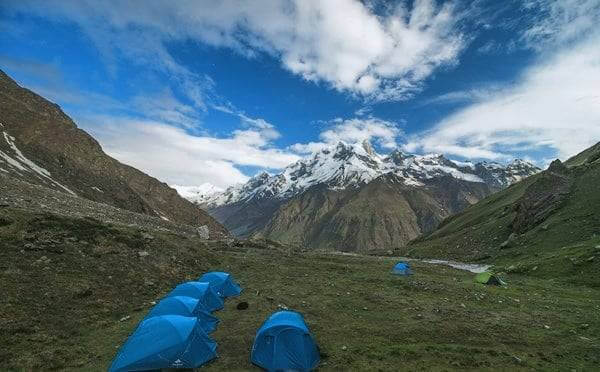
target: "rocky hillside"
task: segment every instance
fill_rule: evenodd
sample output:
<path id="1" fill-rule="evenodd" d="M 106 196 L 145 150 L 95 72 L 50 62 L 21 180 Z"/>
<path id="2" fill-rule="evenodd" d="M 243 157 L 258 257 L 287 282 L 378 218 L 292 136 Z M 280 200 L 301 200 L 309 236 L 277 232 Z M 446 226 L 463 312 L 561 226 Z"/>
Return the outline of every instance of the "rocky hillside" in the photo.
<path id="1" fill-rule="evenodd" d="M 432 231 L 444 218 L 461 210 L 488 195 L 540 170 L 534 166 L 519 159 L 505 166 L 495 163 L 482 162 L 477 164 L 453 161 L 436 154 L 422 156 L 407 154 L 397 150 L 386 156 L 378 155 L 368 142 L 360 144 L 341 143 L 323 150 L 313 156 L 290 165 L 281 174 L 271 175 L 262 172 L 244 184 L 231 187 L 226 191 L 191 197 L 237 236 L 256 235 L 316 249 L 355 251 L 392 248 L 403 245 L 423 232 Z"/>
<path id="2" fill-rule="evenodd" d="M 600 274 L 600 197 L 600 142 L 563 163 L 556 159 L 547 170 L 513 185 L 505 190 L 491 196 L 468 208 L 463 212 L 446 220 L 439 229 L 402 249 L 398 253 L 417 256 L 466 260 L 483 260 L 503 265 L 510 271 L 519 271 L 547 277 L 571 276 L 574 281 L 587 283 Z"/>
<path id="3" fill-rule="evenodd" d="M 52 189 L 134 212 L 157 217 L 178 223 L 195 226 L 207 225 L 213 234 L 222 235 L 227 234 L 226 229 L 194 204 L 179 196 L 174 189 L 134 168 L 123 164 L 105 154 L 96 140 L 79 128 L 75 124 L 57 105 L 18 85 L 0 70 L 0 173 L 31 183 L 41 185 Z"/>

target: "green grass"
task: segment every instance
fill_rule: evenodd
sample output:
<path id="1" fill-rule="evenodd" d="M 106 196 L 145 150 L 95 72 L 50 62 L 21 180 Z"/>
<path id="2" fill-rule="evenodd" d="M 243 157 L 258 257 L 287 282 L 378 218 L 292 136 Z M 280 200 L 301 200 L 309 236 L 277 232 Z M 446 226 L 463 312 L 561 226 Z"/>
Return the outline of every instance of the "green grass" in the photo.
<path id="1" fill-rule="evenodd" d="M 429 257 L 454 259 L 466 261 L 480 261 L 492 263 L 502 269 L 514 266 L 513 270 L 540 278 L 561 280 L 576 284 L 600 287 L 600 247 L 600 192 L 600 162 L 580 164 L 581 159 L 573 158 L 577 166 L 570 169 L 573 184 L 568 195 L 558 208 L 539 224 L 523 234 L 519 235 L 509 247 L 502 249 L 501 245 L 513 231 L 511 225 L 516 215 L 514 204 L 533 183 L 537 187 L 543 187 L 543 174 L 531 177 L 485 199 L 461 213 L 450 218 L 433 234 L 420 238 L 397 252 L 417 257 Z"/>
<path id="2" fill-rule="evenodd" d="M 249 357 L 254 335 L 266 317 L 282 305 L 302 312 L 323 353 L 320 370 L 579 370 L 596 370 L 600 368 L 600 289 L 538 278 L 516 272 L 503 276 L 509 285 L 505 288 L 483 286 L 473 282 L 473 274 L 446 267 L 415 262 L 413 277 L 397 277 L 390 274 L 393 259 L 292 253 L 282 249 L 230 248 L 218 242 L 207 243 L 192 239 L 152 232 L 154 239 L 146 240 L 137 230 L 105 225 L 97 221 L 59 218 L 49 215 L 36 215 L 16 210 L 0 209 L 0 216 L 13 221 L 0 228 L 0 276 L 3 296 L 0 308 L 0 370 L 105 370 L 124 340 L 150 308 L 150 302 L 160 298 L 179 282 L 192 279 L 209 270 L 225 270 L 231 272 L 245 289 L 241 297 L 227 300 L 225 309 L 214 314 L 222 320 L 213 337 L 218 343 L 219 358 L 204 368 L 208 371 L 253 370 Z M 248 301 L 249 309 L 241 311 L 234 307 L 240 301 Z M 139 250 L 150 252 L 148 257 L 138 257 Z M 34 249 L 22 247 L 28 242 L 35 242 Z M 39 262 L 42 255 L 52 261 Z M 120 322 L 127 314 L 132 318 Z"/>

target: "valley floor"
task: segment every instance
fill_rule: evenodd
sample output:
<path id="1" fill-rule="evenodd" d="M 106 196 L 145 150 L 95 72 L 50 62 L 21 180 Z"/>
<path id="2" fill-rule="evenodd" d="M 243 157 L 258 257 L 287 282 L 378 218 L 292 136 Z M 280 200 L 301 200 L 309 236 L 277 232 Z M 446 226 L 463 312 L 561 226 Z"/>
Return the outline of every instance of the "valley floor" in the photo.
<path id="1" fill-rule="evenodd" d="M 210 242 L 166 232 L 143 232 L 133 227 L 110 225 L 88 218 L 65 217 L 0 206 L 0 280 L 2 291 L 0 316 L 0 370 L 106 370 L 120 345 L 152 305 L 179 282 L 193 279 L 209 269 L 230 271 L 245 290 L 241 296 L 227 301 L 225 309 L 214 314 L 222 320 L 213 336 L 218 344 L 219 358 L 203 369 L 208 371 L 259 370 L 250 364 L 249 356 L 255 332 L 268 315 L 282 305 L 302 312 L 321 349 L 322 355 L 320 370 L 449 370 L 458 369 L 495 370 L 599 370 L 600 363 L 600 289 L 513 274 L 504 277 L 508 287 L 491 287 L 475 284 L 471 272 L 415 261 L 413 277 L 391 276 L 392 259 L 355 256 L 302 254 L 279 248 Z M 249 302 L 248 310 L 236 310 L 236 304 L 241 301 Z"/>

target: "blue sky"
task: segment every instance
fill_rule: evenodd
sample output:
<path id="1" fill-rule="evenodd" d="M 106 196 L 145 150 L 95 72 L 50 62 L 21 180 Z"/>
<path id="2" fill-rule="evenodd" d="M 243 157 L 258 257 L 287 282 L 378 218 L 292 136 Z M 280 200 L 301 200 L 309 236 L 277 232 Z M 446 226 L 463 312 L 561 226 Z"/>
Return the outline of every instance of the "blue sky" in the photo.
<path id="1" fill-rule="evenodd" d="M 99 139 L 106 152 L 171 184 L 198 185 L 207 182 L 222 187 L 243 181 L 260 170 L 274 172 L 301 157 L 340 140 L 351 142 L 369 139 L 382 154 L 397 148 L 416 153 L 438 152 L 457 159 L 507 161 L 517 156 L 543 165 L 555 157 L 566 158 L 600 140 L 600 33 L 596 26 L 600 20 L 600 0 L 433 1 L 274 0 L 266 1 L 57 1 L 5 0 L 0 8 L 0 67 L 21 84 L 59 104 L 83 128 Z"/>

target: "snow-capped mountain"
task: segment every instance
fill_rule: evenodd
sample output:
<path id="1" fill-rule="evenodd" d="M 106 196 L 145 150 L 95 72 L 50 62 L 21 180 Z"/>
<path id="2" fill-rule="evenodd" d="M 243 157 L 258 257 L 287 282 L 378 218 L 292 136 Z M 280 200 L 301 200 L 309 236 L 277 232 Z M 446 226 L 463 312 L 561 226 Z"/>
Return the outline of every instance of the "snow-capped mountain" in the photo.
<path id="1" fill-rule="evenodd" d="M 471 163 L 454 161 L 437 154 L 417 155 L 407 154 L 397 150 L 386 156 L 378 155 L 367 141 L 360 144 L 349 144 L 340 142 L 335 146 L 324 149 L 309 158 L 301 160 L 288 166 L 280 174 L 270 175 L 264 171 L 243 184 L 233 186 L 222 192 L 198 193 L 191 196 L 181 195 L 210 209 L 226 205 L 255 199 L 274 198 L 280 200 L 287 200 L 317 185 L 324 185 L 330 190 L 343 190 L 347 188 L 358 188 L 385 174 L 394 174 L 406 187 L 423 187 L 432 179 L 443 177 L 450 177 L 468 182 L 485 183 L 494 189 L 501 189 L 523 178 L 538 172 L 540 169 L 529 163 L 518 159 L 505 166 L 498 163 L 490 162 Z"/>
<path id="2" fill-rule="evenodd" d="M 201 204 L 208 198 L 215 194 L 220 193 L 225 190 L 210 183 L 205 183 L 198 186 L 169 185 L 177 191 L 179 195 L 183 197 L 196 203 Z"/>

